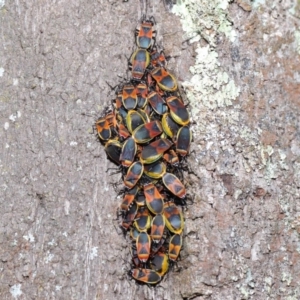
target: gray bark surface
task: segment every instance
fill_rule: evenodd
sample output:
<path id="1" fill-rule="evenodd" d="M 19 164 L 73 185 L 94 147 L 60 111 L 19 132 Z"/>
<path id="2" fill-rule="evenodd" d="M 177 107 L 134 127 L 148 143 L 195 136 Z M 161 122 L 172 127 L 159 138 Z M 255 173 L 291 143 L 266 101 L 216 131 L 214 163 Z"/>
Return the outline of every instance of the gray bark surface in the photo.
<path id="1" fill-rule="evenodd" d="M 157 287 L 139 286 L 126 275 L 130 267 L 129 241 L 120 234 L 116 213 L 120 200 L 112 184 L 122 187 L 120 174 L 110 175 L 106 170 L 115 166 L 107 160 L 104 150 L 91 127 L 114 95 L 107 83 L 114 86 L 127 76 L 127 61 L 135 47 L 134 31 L 142 15 L 142 1 L 132 0 L 127 2 L 106 0 L 17 1 L 1 0 L 0 5 L 1 50 L 0 65 L 0 133 L 1 137 L 0 168 L 0 299 L 219 299 L 300 299 L 300 211 L 299 207 L 300 169 L 300 138 L 299 129 L 300 111 L 300 33 L 299 29 L 300 5 L 295 1 L 267 1 L 260 4 L 237 0 L 226 7 L 226 19 L 231 21 L 238 38 L 233 41 L 219 32 L 210 40 L 214 28 L 198 28 L 202 38 L 197 43 L 202 47 L 209 45 L 218 56 L 219 67 L 208 71 L 213 82 L 221 74 L 228 76 L 220 90 L 232 79 L 238 90 L 238 96 L 224 104 L 220 95 L 220 102 L 206 101 L 203 95 L 207 88 L 196 91 L 187 83 L 193 78 L 188 69 L 195 64 L 196 46 L 187 40 L 179 17 L 169 12 L 161 1 L 148 1 L 148 15 L 153 15 L 157 22 L 157 42 L 171 58 L 168 68 L 173 71 L 187 92 L 197 96 L 190 100 L 190 109 L 193 120 L 194 140 L 188 162 L 196 174 L 185 174 L 185 184 L 194 201 L 184 213 L 186 220 L 184 246 L 178 266 L 171 271 Z M 214 17 L 199 13 L 199 21 Z M 200 81 L 206 78 L 201 70 Z M 214 93 L 219 91 L 211 84 Z"/>

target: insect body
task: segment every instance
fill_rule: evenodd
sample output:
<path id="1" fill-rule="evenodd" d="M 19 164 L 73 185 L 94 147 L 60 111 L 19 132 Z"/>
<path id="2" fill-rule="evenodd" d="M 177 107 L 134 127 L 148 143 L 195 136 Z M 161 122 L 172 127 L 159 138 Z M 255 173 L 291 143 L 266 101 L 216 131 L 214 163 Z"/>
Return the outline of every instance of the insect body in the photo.
<path id="1" fill-rule="evenodd" d="M 189 152 L 190 144 L 192 139 L 192 135 L 189 127 L 185 126 L 184 126 L 180 128 L 177 134 L 176 145 L 176 151 L 179 155 L 184 156 L 186 156 Z"/>
<path id="2" fill-rule="evenodd" d="M 167 139 L 159 139 L 155 141 L 144 147 L 141 153 L 141 155 L 140 160 L 145 164 L 150 164 L 156 161 L 162 157 L 164 152 L 168 150 L 173 144 L 172 142 L 171 142 Z"/>
<path id="3" fill-rule="evenodd" d="M 171 138 L 173 138 L 177 133 L 180 127 L 175 121 L 171 118 L 170 113 L 165 113 L 162 117 L 162 123 L 163 131 Z"/>
<path id="4" fill-rule="evenodd" d="M 135 219 L 134 225 L 140 233 L 141 232 L 148 232 L 146 231 L 150 228 L 152 219 L 151 215 L 148 210 L 147 207 L 141 207 L 140 209 L 139 207 L 136 217 L 136 221 Z"/>
<path id="5" fill-rule="evenodd" d="M 165 102 L 161 96 L 157 92 L 153 91 L 148 95 L 148 101 L 151 105 L 155 112 L 160 115 L 164 114 L 167 110 L 167 106 Z"/>
<path id="6" fill-rule="evenodd" d="M 106 118 L 102 118 L 98 120 L 97 120 L 95 124 L 95 126 L 97 131 L 98 137 L 99 135 L 100 140 L 105 141 L 109 140 L 111 137 L 111 132 L 108 120 Z"/>
<path id="7" fill-rule="evenodd" d="M 164 214 L 166 225 L 171 232 L 176 234 L 180 234 L 182 231 L 184 226 L 184 222 L 182 213 L 178 207 L 173 203 L 171 202 L 166 202 L 164 206 Z"/>
<path id="8" fill-rule="evenodd" d="M 125 215 L 125 216 L 122 222 L 121 226 L 124 230 L 128 230 L 132 224 L 135 218 L 137 211 L 138 208 L 135 202 L 134 201 L 130 208 Z"/>
<path id="9" fill-rule="evenodd" d="M 161 124 L 158 120 L 157 120 L 141 125 L 134 130 L 132 134 L 133 139 L 137 142 L 135 143 L 141 143 L 141 144 L 149 142 L 151 140 L 162 133 L 162 129 Z"/>
<path id="10" fill-rule="evenodd" d="M 163 211 L 164 207 L 164 203 L 162 195 L 159 192 L 153 183 L 151 183 L 144 186 L 144 192 L 146 200 L 146 204 L 149 210 L 154 214 L 161 214 Z"/>
<path id="11" fill-rule="evenodd" d="M 137 236 L 136 240 L 136 244 L 137 254 L 140 261 L 146 263 L 150 255 L 151 244 L 151 240 L 149 236 L 146 232 L 142 232 Z"/>
<path id="12" fill-rule="evenodd" d="M 167 61 L 167 59 L 164 54 L 163 51 L 159 52 L 157 50 L 154 46 L 150 54 L 150 62 L 153 67 L 166 67 Z"/>
<path id="13" fill-rule="evenodd" d="M 180 180 L 173 174 L 169 173 L 165 173 L 162 178 L 162 180 L 165 186 L 171 193 L 180 198 L 185 198 L 186 194 L 186 190 L 184 186 Z"/>
<path id="14" fill-rule="evenodd" d="M 130 273 L 132 277 L 138 281 L 148 284 L 157 284 L 160 280 L 161 282 L 161 277 L 155 270 L 149 269 L 136 269 L 136 268 L 132 270 L 131 269 Z"/>
<path id="15" fill-rule="evenodd" d="M 170 150 L 163 155 L 164 160 L 168 163 L 173 166 L 177 166 L 179 162 L 179 158 L 174 150 L 170 149 L 172 150 Z"/>
<path id="16" fill-rule="evenodd" d="M 120 209 L 125 212 L 129 210 L 131 206 L 134 202 L 136 195 L 139 189 L 135 185 L 135 187 L 127 192 L 124 197 L 120 206 Z"/>
<path id="17" fill-rule="evenodd" d="M 135 155 L 137 150 L 137 146 L 133 138 L 131 137 L 124 142 L 120 156 L 120 160 L 123 166 L 128 167 L 132 164 L 135 158 Z"/>
<path id="18" fill-rule="evenodd" d="M 136 86 L 136 87 L 138 99 L 137 107 L 140 108 L 144 108 L 147 102 L 148 88 L 148 87 L 145 83 L 141 82 Z"/>
<path id="19" fill-rule="evenodd" d="M 152 220 L 151 227 L 151 231 L 150 235 L 153 242 L 155 243 L 159 243 L 164 233 L 165 225 L 165 219 L 163 215 L 161 214 L 157 214 Z"/>
<path id="20" fill-rule="evenodd" d="M 176 234 L 170 239 L 169 246 L 169 259 L 174 262 L 175 261 L 176 261 L 180 253 L 180 252 L 182 245 L 182 235 L 178 234 Z"/>
<path id="21" fill-rule="evenodd" d="M 148 20 L 143 20 L 139 27 L 136 30 L 136 42 L 139 48 L 147 49 L 153 46 L 156 33 L 156 32 L 153 27 L 154 27 L 154 18 L 152 18 Z"/>
<path id="22" fill-rule="evenodd" d="M 124 107 L 128 110 L 134 109 L 136 107 L 137 103 L 137 96 L 136 89 L 132 84 L 128 84 L 123 87 L 122 94 L 122 102 Z"/>
<path id="23" fill-rule="evenodd" d="M 158 179 L 162 177 L 166 172 L 166 166 L 164 162 L 160 161 L 150 164 L 144 165 L 144 172 L 147 176 L 151 178 Z"/>
<path id="24" fill-rule="evenodd" d="M 132 79 L 135 80 L 140 81 L 144 75 L 147 68 L 150 62 L 150 55 L 148 51 L 144 49 L 140 49 L 139 47 L 133 54 L 131 58 L 130 68 L 132 72 Z"/>
<path id="25" fill-rule="evenodd" d="M 108 157 L 115 163 L 119 165 L 120 163 L 120 156 L 122 148 L 122 147 L 121 143 L 117 140 L 109 140 L 105 145 L 105 150 L 107 154 Z"/>
<path id="26" fill-rule="evenodd" d="M 151 267 L 151 269 L 155 270 L 160 276 L 162 276 L 168 271 L 169 265 L 169 259 L 167 254 L 162 252 L 158 252 L 151 261 L 150 263 Z"/>
<path id="27" fill-rule="evenodd" d="M 165 68 L 161 67 L 157 67 L 150 72 L 151 76 L 153 77 L 160 89 L 164 90 L 165 91 L 172 92 L 177 90 L 177 83 L 175 78 L 172 74 L 165 70 Z"/>
<path id="28" fill-rule="evenodd" d="M 131 134 L 137 127 L 138 127 L 141 125 L 146 123 L 146 121 L 138 111 L 134 110 L 129 110 L 126 119 L 127 127 Z"/>
<path id="29" fill-rule="evenodd" d="M 189 116 L 189 114 L 185 106 L 181 100 L 177 97 L 173 96 L 166 98 L 166 102 L 170 110 L 170 114 L 174 121 L 179 124 L 182 125 L 188 125 L 190 121 Z"/>
<path id="30" fill-rule="evenodd" d="M 143 173 L 144 168 L 142 163 L 140 162 L 134 162 L 129 168 L 126 175 L 124 179 L 124 183 L 126 187 L 131 188 L 132 188 L 136 185 L 138 181 L 141 177 Z"/>

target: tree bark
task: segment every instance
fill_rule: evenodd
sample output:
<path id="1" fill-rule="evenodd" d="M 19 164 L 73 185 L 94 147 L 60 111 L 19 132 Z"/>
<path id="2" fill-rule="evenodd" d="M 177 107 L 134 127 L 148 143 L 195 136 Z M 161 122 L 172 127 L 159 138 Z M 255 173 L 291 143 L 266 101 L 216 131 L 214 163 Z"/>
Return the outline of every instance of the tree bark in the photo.
<path id="1" fill-rule="evenodd" d="M 1 42 L 0 73 L 1 174 L 0 195 L 0 299 L 219 299 L 299 299 L 300 265 L 300 212 L 299 208 L 300 164 L 299 108 L 300 104 L 300 33 L 299 28 L 300 6 L 297 1 L 253 1 L 243 0 L 179 1 L 170 13 L 171 1 L 127 1 L 112 0 L 12 1 L 0 1 Z M 185 183 L 193 202 L 185 212 L 184 248 L 179 262 L 156 288 L 138 285 L 126 276 L 130 266 L 129 242 L 119 231 L 115 213 L 121 200 L 113 186 L 122 187 L 121 176 L 108 169 L 115 166 L 107 160 L 104 149 L 93 132 L 92 126 L 103 110 L 115 96 L 109 85 L 115 86 L 128 76 L 128 59 L 135 48 L 134 30 L 144 12 L 155 17 L 157 24 L 157 43 L 171 58 L 168 65 L 180 82 L 192 116 L 193 144 L 188 162 L 194 173 L 185 173 Z"/>

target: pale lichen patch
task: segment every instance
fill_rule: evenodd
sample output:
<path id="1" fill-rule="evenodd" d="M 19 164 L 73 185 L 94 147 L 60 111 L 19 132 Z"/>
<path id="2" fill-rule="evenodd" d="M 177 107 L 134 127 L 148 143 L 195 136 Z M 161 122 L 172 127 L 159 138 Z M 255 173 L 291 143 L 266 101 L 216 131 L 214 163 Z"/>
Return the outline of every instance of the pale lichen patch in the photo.
<path id="1" fill-rule="evenodd" d="M 188 97 L 193 104 L 193 114 L 197 114 L 199 111 L 199 104 L 206 106 L 207 108 L 214 109 L 218 107 L 225 107 L 233 104 L 233 102 L 239 94 L 240 88 L 236 86 L 234 82 L 225 71 L 223 71 L 218 60 L 218 54 L 208 45 L 204 47 L 200 47 L 196 49 L 197 55 L 195 65 L 190 68 L 190 70 L 193 75 L 190 81 L 182 83 L 186 89 Z"/>
<path id="2" fill-rule="evenodd" d="M 191 79 L 182 83 L 186 91 L 188 99 L 191 103 L 191 112 L 193 117 L 198 124 L 202 122 L 206 109 L 216 109 L 231 106 L 240 93 L 240 88 L 236 86 L 233 80 L 223 69 L 219 61 L 217 51 L 215 51 L 216 37 L 218 33 L 224 33 L 232 42 L 235 34 L 231 24 L 227 17 L 227 9 L 230 1 L 225 0 L 214 0 L 207 3 L 192 0 L 187 2 L 181 2 L 173 8 L 173 12 L 181 17 L 183 29 L 186 33 L 186 38 L 191 38 L 199 35 L 209 43 L 205 46 L 201 46 L 199 41 L 197 44 L 195 65 L 190 67 L 190 71 L 193 75 Z M 232 110 L 229 115 L 233 114 L 235 119 L 238 119 L 236 111 Z M 194 129 L 195 132 L 201 132 L 201 126 L 198 126 L 198 129 Z"/>
<path id="3" fill-rule="evenodd" d="M 207 145 L 212 139 L 214 142 L 212 149 L 208 149 L 211 156 L 216 152 L 218 143 L 228 136 L 228 130 L 230 130 L 231 137 L 237 141 L 234 147 L 235 151 L 242 153 L 242 158 L 241 165 L 245 172 L 250 173 L 259 169 L 269 185 L 271 180 L 277 178 L 281 170 L 288 170 L 288 166 L 285 160 L 286 156 L 283 150 L 275 149 L 270 145 L 263 145 L 260 140 L 262 129 L 253 130 L 243 120 L 243 115 L 241 112 L 241 104 L 235 101 L 240 94 L 241 89 L 230 76 L 222 67 L 215 47 L 217 34 L 224 34 L 231 42 L 234 35 L 234 30 L 227 16 L 227 12 L 229 1 L 217 0 L 213 0 L 209 3 L 192 0 L 189 1 L 181 2 L 173 8 L 173 12 L 181 17 L 183 28 L 186 32 L 186 37 L 189 38 L 199 35 L 209 44 L 203 46 L 203 43 L 197 42 L 195 65 L 190 67 L 190 71 L 193 75 L 191 79 L 182 83 L 191 104 L 190 107 L 193 120 L 197 125 L 192 128 L 195 137 L 204 135 Z M 234 152 L 230 144 L 226 143 L 222 146 L 222 150 L 230 154 Z M 206 163 L 206 167 L 210 169 L 214 168 L 215 164 L 222 155 L 218 155 L 218 157 L 214 157 L 215 162 Z M 228 168 L 218 168 L 219 172 L 229 172 Z M 258 73 L 257 76 L 261 77 L 262 73 Z M 276 151 L 276 155 L 272 154 Z"/>
<path id="4" fill-rule="evenodd" d="M 90 259 L 92 260 L 98 256 L 98 247 L 93 247 L 90 251 Z"/>
<path id="5" fill-rule="evenodd" d="M 265 4 L 266 1 L 264 0 L 254 0 L 253 3 L 253 7 L 255 8 L 261 5 Z"/>
<path id="6" fill-rule="evenodd" d="M 252 264 L 264 264 L 263 257 L 280 255 L 288 250 L 289 239 L 295 241 L 300 231 L 299 214 L 295 216 L 299 197 L 300 175 L 299 151 L 300 139 L 288 131 L 284 122 L 298 124 L 293 120 L 298 118 L 298 114 L 289 112 L 287 95 L 278 91 L 284 75 L 283 66 L 289 64 L 283 44 L 300 54 L 300 32 L 287 33 L 274 23 L 279 16 L 276 12 L 267 9 L 262 0 L 255 0 L 253 7 L 259 7 L 250 14 L 244 11 L 238 15 L 245 17 L 242 22 L 234 21 L 240 33 L 240 40 L 233 42 L 236 34 L 228 17 L 228 10 L 233 15 L 239 9 L 236 4 L 243 1 L 236 1 L 230 6 L 229 1 L 215 0 L 209 2 L 203 1 L 187 0 L 174 7 L 174 12 L 181 17 L 183 28 L 186 32 L 185 38 L 194 43 L 195 54 L 195 64 L 189 69 L 193 77 L 183 83 L 190 105 L 193 124 L 192 129 L 195 143 L 194 162 L 202 185 L 198 191 L 201 201 L 210 204 L 215 210 L 222 200 L 241 210 L 245 224 L 250 229 L 254 224 L 255 230 L 248 237 L 251 246 L 237 247 L 248 260 L 243 260 L 239 263 L 246 268 Z M 243 299 L 251 298 L 252 293 L 257 293 L 257 270 L 253 269 L 253 277 L 231 276 L 232 281 L 240 281 L 237 286 Z M 264 292 L 273 296 L 273 285 L 281 280 L 280 288 L 293 285 L 294 279 L 287 273 L 282 277 L 267 272 L 263 282 Z M 300 80 L 297 67 L 289 69 L 292 79 L 291 90 L 296 94 L 298 90 L 293 84 Z M 278 223 L 287 241 L 276 240 Z M 223 213 L 221 225 L 232 224 L 226 221 Z M 231 236 L 226 239 L 238 239 L 240 235 L 236 234 Z M 299 254 L 300 243 L 295 245 L 295 250 Z M 253 45 L 245 41 L 242 31 Z M 290 227 L 294 229 L 295 235 L 291 235 Z M 230 263 L 235 264 L 237 259 L 232 258 Z M 234 219 L 233 210 L 228 213 Z M 225 213 L 226 204 L 221 207 Z M 272 89 L 273 82 L 277 86 Z M 238 229 L 243 232 L 242 226 Z M 283 259 L 287 261 L 287 255 Z"/>
<path id="7" fill-rule="evenodd" d="M 300 53 L 300 31 L 295 31 L 295 37 L 296 49 L 299 55 Z"/>
<path id="8" fill-rule="evenodd" d="M 24 235 L 23 238 L 28 241 L 32 243 L 36 242 L 35 241 L 35 237 L 30 233 L 28 235 Z"/>
<path id="9" fill-rule="evenodd" d="M 10 292 L 13 298 L 17 298 L 23 294 L 21 288 L 21 284 L 16 284 L 12 286 L 11 285 Z"/>
<path id="10" fill-rule="evenodd" d="M 215 45 L 215 38 L 217 33 L 220 32 L 224 33 L 228 38 L 233 41 L 235 36 L 235 31 L 232 27 L 231 23 L 227 15 L 227 9 L 230 1 L 226 0 L 213 0 L 208 2 L 206 1 L 191 0 L 189 1 L 176 1 L 179 3 L 173 7 L 173 13 L 181 16 L 183 29 L 186 33 L 186 38 L 190 38 L 194 37 L 199 34 L 208 41 L 210 45 Z"/>

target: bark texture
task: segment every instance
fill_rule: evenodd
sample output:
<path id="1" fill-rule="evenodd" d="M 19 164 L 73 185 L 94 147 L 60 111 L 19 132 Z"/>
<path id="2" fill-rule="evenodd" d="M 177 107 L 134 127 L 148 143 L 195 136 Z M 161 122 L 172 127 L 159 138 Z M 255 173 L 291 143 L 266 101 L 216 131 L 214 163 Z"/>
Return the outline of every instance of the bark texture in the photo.
<path id="1" fill-rule="evenodd" d="M 0 299 L 15 299 L 203 299 L 300 299 L 300 208 L 300 127 L 300 6 L 299 1 L 253 1 L 243 0 L 179 1 L 173 9 L 176 15 L 167 10 L 171 1 L 148 1 L 146 14 L 155 16 L 158 29 L 157 42 L 171 57 L 168 68 L 174 72 L 185 90 L 193 120 L 194 141 L 189 163 L 196 174 L 186 174 L 185 184 L 195 203 L 185 211 L 185 237 L 181 260 L 157 287 L 138 286 L 127 278 L 129 255 L 128 243 L 119 232 L 116 210 L 120 201 L 111 183 L 122 185 L 119 174 L 109 175 L 107 168 L 113 167 L 92 130 L 93 123 L 114 95 L 107 83 L 114 86 L 127 76 L 127 60 L 135 47 L 134 30 L 146 8 L 144 1 L 95 0 L 27 1 L 1 0 L 0 4 L 1 48 L 0 66 L 0 131 L 2 143 L 0 149 Z"/>

